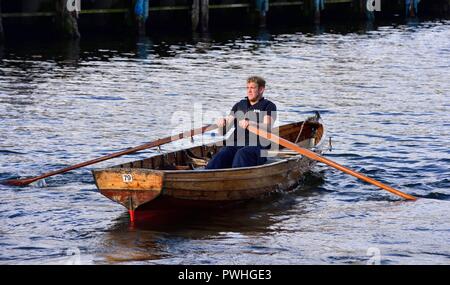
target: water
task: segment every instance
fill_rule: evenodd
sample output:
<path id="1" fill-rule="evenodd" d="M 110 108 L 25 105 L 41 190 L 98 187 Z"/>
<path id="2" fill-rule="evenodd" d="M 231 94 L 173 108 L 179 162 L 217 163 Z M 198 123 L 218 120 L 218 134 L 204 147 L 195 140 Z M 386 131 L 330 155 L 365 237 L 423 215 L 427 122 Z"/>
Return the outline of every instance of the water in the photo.
<path id="1" fill-rule="evenodd" d="M 323 26 L 303 29 L 246 31 L 238 33 L 216 33 L 183 37 L 175 35 L 150 37 L 136 41 L 113 38 L 84 38 L 80 41 L 60 43 L 16 42 L 0 48 L 0 179 L 33 176 L 169 135 L 173 130 L 172 114 L 179 111 L 188 116 L 193 113 L 195 102 L 201 103 L 204 110 L 227 112 L 236 101 L 245 96 L 245 78 L 256 73 L 269 81 L 265 96 L 276 102 L 280 111 L 278 124 L 301 120 L 319 109 L 332 138 L 333 150 L 327 157 L 419 198 L 418 202 L 407 202 L 329 167 L 318 165 L 295 192 L 252 201 L 217 213 L 200 213 L 165 224 L 129 225 L 127 210 L 98 194 L 90 173 L 91 169 L 148 156 L 155 151 L 149 150 L 52 177 L 24 188 L 0 185 L 0 264 L 66 264 L 344 264 L 450 264 L 450 169 L 449 133 L 450 129 L 450 21 L 428 21 L 351 27 Z M 167 150 L 190 146 L 188 141 L 162 147 Z"/>

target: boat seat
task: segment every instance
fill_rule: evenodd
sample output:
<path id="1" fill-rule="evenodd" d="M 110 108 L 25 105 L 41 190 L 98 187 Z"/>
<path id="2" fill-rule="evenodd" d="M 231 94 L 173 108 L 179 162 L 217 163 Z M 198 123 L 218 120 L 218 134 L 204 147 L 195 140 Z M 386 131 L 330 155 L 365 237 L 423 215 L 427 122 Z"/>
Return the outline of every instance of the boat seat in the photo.
<path id="1" fill-rule="evenodd" d="M 268 157 L 266 162 L 263 164 L 269 164 L 282 160 L 282 158 L 280 157 Z"/>
<path id="2" fill-rule="evenodd" d="M 189 150 L 184 150 L 185 156 L 186 154 L 187 160 L 186 162 L 192 170 L 200 170 L 204 169 L 210 159 L 211 158 L 205 158 L 199 157 L 194 154 Z M 268 164 L 279 161 L 286 158 L 299 155 L 298 153 L 289 149 L 281 149 L 277 151 L 268 151 L 270 155 L 265 163 Z M 307 139 L 297 143 L 301 147 L 309 149 L 313 142 L 309 139 Z"/>
<path id="3" fill-rule="evenodd" d="M 296 143 L 298 146 L 309 149 L 313 147 L 314 147 L 314 143 L 313 139 L 306 139 Z"/>
<path id="4" fill-rule="evenodd" d="M 195 155 L 189 150 L 184 150 L 187 160 L 186 162 L 187 164 L 192 166 L 193 169 L 207 165 L 209 159 L 199 157 Z"/>
<path id="5" fill-rule="evenodd" d="M 191 165 L 181 165 L 171 164 L 167 164 L 159 168 L 157 169 L 159 170 L 192 170 L 195 168 Z"/>

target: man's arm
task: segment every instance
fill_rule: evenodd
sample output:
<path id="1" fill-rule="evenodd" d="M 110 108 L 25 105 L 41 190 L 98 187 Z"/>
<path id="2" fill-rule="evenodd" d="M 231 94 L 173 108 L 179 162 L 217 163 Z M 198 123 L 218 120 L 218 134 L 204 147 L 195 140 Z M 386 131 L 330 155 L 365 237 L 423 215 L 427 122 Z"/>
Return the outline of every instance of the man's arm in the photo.
<path id="1" fill-rule="evenodd" d="M 225 117 L 217 120 L 216 123 L 218 126 L 218 132 L 221 136 L 222 135 L 227 133 L 235 118 L 233 115 L 229 115 Z"/>
<path id="2" fill-rule="evenodd" d="M 273 116 L 267 115 L 265 115 L 263 120 L 263 124 L 270 127 L 267 129 L 270 130 L 273 125 L 274 121 L 275 120 L 271 117 Z"/>
<path id="3" fill-rule="evenodd" d="M 274 120 L 270 115 L 265 115 L 262 123 L 258 124 L 254 122 L 250 121 L 246 119 L 239 121 L 239 125 L 240 127 L 245 129 L 250 125 L 257 127 L 264 130 L 270 131 L 272 127 Z"/>

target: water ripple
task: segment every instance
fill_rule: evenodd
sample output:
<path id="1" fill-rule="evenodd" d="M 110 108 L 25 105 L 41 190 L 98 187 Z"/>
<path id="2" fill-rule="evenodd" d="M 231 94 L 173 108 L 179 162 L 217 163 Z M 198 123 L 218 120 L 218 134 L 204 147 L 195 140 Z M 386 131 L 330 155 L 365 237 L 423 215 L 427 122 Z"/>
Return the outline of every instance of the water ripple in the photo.
<path id="1" fill-rule="evenodd" d="M 249 75 L 262 74 L 267 80 L 266 96 L 277 103 L 279 124 L 301 120 L 320 110 L 334 149 L 326 154 L 328 158 L 420 198 L 413 204 L 319 163 L 313 173 L 307 175 L 296 190 L 241 204 L 226 210 L 195 213 L 176 218 L 170 224 L 144 223 L 131 228 L 125 208 L 101 196 L 95 187 L 90 170 L 153 155 L 153 150 L 125 156 L 71 172 L 22 188 L 0 184 L 2 199 L 0 203 L 0 263 L 67 263 L 69 249 L 79 249 L 82 263 L 113 264 L 366 264 L 371 256 L 369 249 L 379 249 L 382 264 L 449 264 L 450 223 L 447 219 L 450 199 L 449 100 L 450 87 L 448 78 L 450 21 L 430 21 L 414 23 L 386 24 L 372 28 L 331 26 L 270 31 L 265 30 L 183 37 L 144 38 L 137 41 L 118 39 L 84 39 L 79 42 L 12 44 L 2 47 L 0 58 L 0 180 L 33 176 L 108 154 L 172 134 L 172 113 L 181 112 L 187 117 L 194 112 L 195 103 L 201 103 L 204 110 L 226 114 L 235 102 L 245 96 L 245 80 Z M 164 151 L 190 146 L 189 141 L 163 146 Z"/>

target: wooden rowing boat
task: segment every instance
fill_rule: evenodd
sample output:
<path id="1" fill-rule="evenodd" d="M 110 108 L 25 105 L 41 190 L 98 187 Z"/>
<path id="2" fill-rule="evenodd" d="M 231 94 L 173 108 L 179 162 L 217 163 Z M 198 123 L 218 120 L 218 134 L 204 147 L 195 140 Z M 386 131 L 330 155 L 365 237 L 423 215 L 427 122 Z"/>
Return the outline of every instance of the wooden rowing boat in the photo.
<path id="1" fill-rule="evenodd" d="M 266 164 L 254 167 L 213 170 L 202 169 L 206 163 L 223 146 L 223 141 L 202 145 L 162 154 L 147 158 L 114 166 L 110 168 L 92 170 L 95 182 L 101 194 L 124 206 L 129 210 L 131 220 L 139 219 L 139 213 L 148 210 L 160 210 L 165 208 L 194 207 L 201 208 L 222 205 L 230 202 L 246 200 L 263 196 L 274 192 L 292 190 L 299 182 L 303 175 L 315 165 L 315 161 L 282 148 L 277 151 L 271 152 Z M 309 121 L 293 123 L 281 126 L 273 130 L 281 137 L 320 154 L 325 137 L 324 125 L 319 121 Z"/>

